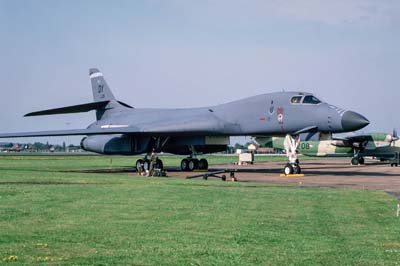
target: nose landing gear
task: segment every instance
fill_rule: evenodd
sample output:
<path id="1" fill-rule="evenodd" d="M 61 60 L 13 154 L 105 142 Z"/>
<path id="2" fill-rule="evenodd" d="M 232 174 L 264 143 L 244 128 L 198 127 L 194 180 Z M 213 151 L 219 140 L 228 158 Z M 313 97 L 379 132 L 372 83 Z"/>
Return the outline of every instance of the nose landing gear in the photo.
<path id="1" fill-rule="evenodd" d="M 297 174 L 301 174 L 301 169 L 300 164 L 298 158 L 298 151 L 297 149 L 300 143 L 300 139 L 299 136 L 296 136 L 286 135 L 284 142 L 284 145 L 287 155 L 289 161 L 288 162 L 284 168 L 284 174 L 286 175 Z"/>
<path id="2" fill-rule="evenodd" d="M 359 147 L 354 149 L 354 155 L 352 159 L 351 160 L 351 165 L 363 165 L 365 164 L 365 160 L 360 154 L 360 152 L 361 148 Z"/>
<path id="3" fill-rule="evenodd" d="M 291 163 L 287 163 L 285 167 L 284 168 L 284 174 L 286 175 L 297 174 L 301 174 L 301 169 L 300 165 L 296 163 L 292 164 Z"/>

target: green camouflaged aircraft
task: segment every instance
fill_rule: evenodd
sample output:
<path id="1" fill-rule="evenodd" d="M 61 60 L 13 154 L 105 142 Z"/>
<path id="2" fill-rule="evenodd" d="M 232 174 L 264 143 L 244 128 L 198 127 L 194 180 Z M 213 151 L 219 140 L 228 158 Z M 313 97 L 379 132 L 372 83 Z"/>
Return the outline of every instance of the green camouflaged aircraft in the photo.
<path id="1" fill-rule="evenodd" d="M 352 157 L 351 162 L 352 165 L 364 164 L 364 157 L 373 157 L 382 161 L 390 161 L 392 166 L 398 166 L 399 162 L 400 145 L 400 141 L 395 129 L 392 134 L 380 133 L 374 133 L 363 135 L 357 135 L 345 137 L 329 137 L 318 135 L 311 138 L 300 136 L 305 139 L 302 140 L 298 148 L 298 152 L 306 156 L 319 157 Z M 255 140 L 261 144 L 265 144 L 269 147 L 284 150 L 285 148 L 284 143 L 285 137 L 271 137 L 269 138 L 257 139 Z"/>

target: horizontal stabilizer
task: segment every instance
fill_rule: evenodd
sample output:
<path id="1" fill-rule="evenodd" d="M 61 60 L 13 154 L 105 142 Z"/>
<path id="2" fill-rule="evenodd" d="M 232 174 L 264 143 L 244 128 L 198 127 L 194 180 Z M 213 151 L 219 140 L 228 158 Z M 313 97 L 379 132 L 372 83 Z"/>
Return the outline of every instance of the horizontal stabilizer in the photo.
<path id="1" fill-rule="evenodd" d="M 99 110 L 104 109 L 109 102 L 110 101 L 103 101 L 99 102 L 96 102 L 90 103 L 71 106 L 58 108 L 34 112 L 29 113 L 25 115 L 25 117 L 36 116 L 50 115 L 59 114 L 78 113 L 82 112 L 86 112 L 94 110 Z"/>

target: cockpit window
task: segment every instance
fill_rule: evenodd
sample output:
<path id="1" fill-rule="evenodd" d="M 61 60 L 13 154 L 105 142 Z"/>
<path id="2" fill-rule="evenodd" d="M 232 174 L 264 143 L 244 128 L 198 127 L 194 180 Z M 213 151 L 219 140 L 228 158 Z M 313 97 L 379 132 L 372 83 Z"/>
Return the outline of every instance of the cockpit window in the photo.
<path id="1" fill-rule="evenodd" d="M 301 103 L 302 96 L 295 96 L 291 98 L 291 103 L 293 103 L 297 104 Z"/>
<path id="2" fill-rule="evenodd" d="M 322 102 L 317 98 L 315 96 L 309 95 L 307 96 L 305 96 L 303 100 L 303 103 L 306 104 L 318 104 Z"/>

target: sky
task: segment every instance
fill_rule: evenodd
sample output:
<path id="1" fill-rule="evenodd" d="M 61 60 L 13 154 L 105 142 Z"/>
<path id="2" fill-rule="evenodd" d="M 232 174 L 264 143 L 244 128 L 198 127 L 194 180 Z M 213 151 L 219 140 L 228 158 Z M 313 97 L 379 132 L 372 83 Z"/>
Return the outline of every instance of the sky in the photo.
<path id="1" fill-rule="evenodd" d="M 214 105 L 258 94 L 286 90 L 296 90 L 312 92 L 323 100 L 343 108 L 356 111 L 367 117 L 371 123 L 363 132 L 390 132 L 399 127 L 398 110 L 400 95 L 400 0 L 337 0 L 333 1 L 313 0 L 201 0 L 164 0 L 104 1 L 0 0 L 0 105 L 0 132 L 11 132 L 84 128 L 96 119 L 93 112 L 79 114 L 23 118 L 24 114 L 33 111 L 90 102 L 92 98 L 88 69 L 95 66 L 101 70 L 117 98 L 135 107 L 181 108 Z M 78 143 L 79 137 L 39 138 L 39 141 Z"/>

